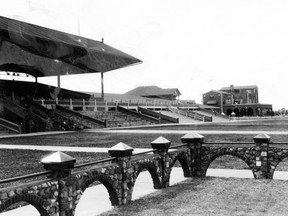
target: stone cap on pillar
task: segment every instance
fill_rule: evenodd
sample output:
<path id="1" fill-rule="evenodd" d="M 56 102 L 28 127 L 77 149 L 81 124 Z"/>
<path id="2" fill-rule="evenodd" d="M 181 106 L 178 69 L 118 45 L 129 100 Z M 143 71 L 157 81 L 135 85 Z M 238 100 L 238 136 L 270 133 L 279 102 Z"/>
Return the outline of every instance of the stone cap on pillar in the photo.
<path id="1" fill-rule="evenodd" d="M 122 157 L 131 156 L 134 149 L 128 145 L 122 142 L 120 142 L 109 149 L 108 152 L 111 157 Z"/>
<path id="2" fill-rule="evenodd" d="M 169 149 L 171 142 L 165 138 L 161 136 L 159 137 L 152 142 L 151 143 L 152 148 L 155 149 Z"/>
<path id="3" fill-rule="evenodd" d="M 186 134 L 182 137 L 181 138 L 182 143 L 192 143 L 203 142 L 204 138 L 205 137 L 195 132 L 190 133 Z"/>
<path id="4" fill-rule="evenodd" d="M 269 143 L 270 141 L 270 136 L 266 134 L 262 133 L 264 134 L 259 134 L 257 135 L 253 138 L 254 142 L 259 143 Z"/>
<path id="5" fill-rule="evenodd" d="M 42 159 L 41 162 L 44 165 L 44 169 L 51 170 L 58 170 L 73 169 L 76 161 L 76 159 L 62 152 L 58 151 L 47 156 Z"/>

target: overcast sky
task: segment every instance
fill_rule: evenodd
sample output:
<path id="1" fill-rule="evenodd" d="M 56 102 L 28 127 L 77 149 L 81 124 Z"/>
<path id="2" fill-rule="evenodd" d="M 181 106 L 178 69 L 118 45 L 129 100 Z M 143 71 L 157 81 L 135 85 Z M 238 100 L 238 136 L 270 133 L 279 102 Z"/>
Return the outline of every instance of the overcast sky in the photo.
<path id="1" fill-rule="evenodd" d="M 138 86 L 156 85 L 162 88 L 178 88 L 182 94 L 181 99 L 194 99 L 201 104 L 201 94 L 212 89 L 218 89 L 232 85 L 257 85 L 259 89 L 259 95 L 260 103 L 272 103 L 274 109 L 288 107 L 287 95 L 288 91 L 288 0 L 241 0 L 237 1 L 229 0 L 78 0 L 0 0 L 0 15 L 67 32 L 98 40 L 104 37 L 104 42 L 142 60 L 142 64 L 105 73 L 105 91 L 113 93 L 124 93 Z M 72 75 L 62 80 L 62 87 L 84 91 L 100 91 L 100 75 L 88 75 L 82 78 L 83 82 L 79 85 L 79 79 Z"/>

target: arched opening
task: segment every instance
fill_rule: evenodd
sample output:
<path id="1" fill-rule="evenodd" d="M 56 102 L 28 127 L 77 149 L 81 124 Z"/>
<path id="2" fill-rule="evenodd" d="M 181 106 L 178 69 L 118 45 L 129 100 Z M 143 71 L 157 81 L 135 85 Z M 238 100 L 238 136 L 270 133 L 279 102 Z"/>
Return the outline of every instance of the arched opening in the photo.
<path id="1" fill-rule="evenodd" d="M 252 108 L 248 108 L 247 115 L 249 116 L 253 116 L 254 114 L 253 109 Z"/>
<path id="2" fill-rule="evenodd" d="M 235 113 L 235 116 L 239 116 L 239 112 L 240 113 L 238 108 L 236 108 L 232 111 Z"/>
<path id="3" fill-rule="evenodd" d="M 246 116 L 247 115 L 246 110 L 245 108 L 241 108 L 240 113 L 239 115 L 242 116 Z"/>
<path id="4" fill-rule="evenodd" d="M 272 179 L 288 180 L 288 157 L 285 158 L 276 165 L 278 166 L 276 166 L 272 177 L 274 178 Z"/>
<path id="5" fill-rule="evenodd" d="M 151 177 L 152 176 L 150 172 L 147 169 L 143 169 L 138 175 L 133 187 L 132 198 L 132 200 L 135 200 L 148 194 L 155 192 L 153 180 Z"/>
<path id="6" fill-rule="evenodd" d="M 231 115 L 232 111 L 232 109 L 227 109 L 226 113 L 229 117 Z"/>
<path id="7" fill-rule="evenodd" d="M 82 195 L 76 207 L 75 212 L 75 216 L 76 216 L 97 215 L 101 213 L 109 210 L 113 208 L 109 199 L 109 194 L 106 187 L 98 181 L 96 181 L 96 182 L 86 189 Z"/>
<path id="8" fill-rule="evenodd" d="M 186 164 L 185 164 L 177 159 L 173 166 L 171 170 L 170 175 L 169 185 L 177 184 L 178 183 L 187 179 L 189 173 L 188 166 L 186 168 Z"/>
<path id="9" fill-rule="evenodd" d="M 49 216 L 48 212 L 43 208 L 44 202 L 40 197 L 30 194 L 28 195 L 21 195 L 15 196 L 8 200 L 2 204 L 6 207 L 5 212 L 1 212 L 1 216 L 12 216 L 16 215 L 27 216 L 40 216 L 38 215 L 45 216 Z M 39 203 L 36 203 L 34 200 L 38 199 Z"/>
<path id="10" fill-rule="evenodd" d="M 113 183 L 111 179 L 107 176 L 103 174 L 98 174 L 100 175 L 95 176 L 88 180 L 86 182 L 82 187 L 83 194 L 81 196 L 80 200 L 77 201 L 79 202 L 77 205 L 75 211 L 75 216 L 94 215 L 110 210 L 114 206 L 112 205 L 117 205 L 119 204 L 118 197 L 117 193 L 113 187 Z"/>
<path id="11" fill-rule="evenodd" d="M 253 173 L 245 161 L 235 156 L 227 155 L 223 155 L 215 158 L 210 164 L 207 170 L 206 175 L 206 176 L 227 177 L 249 178 L 254 178 Z"/>
<path id="12" fill-rule="evenodd" d="M 15 203 L 15 204 L 10 206 L 5 212 L 1 213 L 1 216 L 13 216 L 17 215 L 26 216 L 39 216 L 40 214 L 38 210 L 32 205 L 26 202 L 22 202 L 20 203 Z"/>

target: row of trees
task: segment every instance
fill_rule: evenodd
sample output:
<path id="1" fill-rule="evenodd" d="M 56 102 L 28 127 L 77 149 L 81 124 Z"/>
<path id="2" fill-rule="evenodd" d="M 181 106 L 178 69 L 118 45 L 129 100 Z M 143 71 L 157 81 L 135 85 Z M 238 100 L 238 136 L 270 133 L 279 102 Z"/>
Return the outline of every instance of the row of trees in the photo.
<path id="1" fill-rule="evenodd" d="M 280 109 L 279 109 L 275 111 L 274 112 L 275 115 L 288 115 L 288 109 L 284 108 Z"/>

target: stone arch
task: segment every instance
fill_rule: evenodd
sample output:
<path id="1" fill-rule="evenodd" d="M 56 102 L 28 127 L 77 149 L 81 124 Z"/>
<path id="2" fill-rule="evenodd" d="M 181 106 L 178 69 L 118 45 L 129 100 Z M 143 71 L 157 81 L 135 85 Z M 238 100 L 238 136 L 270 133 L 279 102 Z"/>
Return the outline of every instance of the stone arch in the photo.
<path id="1" fill-rule="evenodd" d="M 146 163 L 139 164 L 138 168 L 139 169 L 135 170 L 135 177 L 133 182 L 133 186 L 130 188 L 133 188 L 138 177 L 141 172 L 145 169 L 150 173 L 153 183 L 154 190 L 155 189 L 161 189 L 162 187 L 162 186 L 161 182 L 160 177 L 157 172 L 157 169 L 160 169 L 154 163 L 150 162 L 144 162 Z"/>
<path id="2" fill-rule="evenodd" d="M 173 160 L 169 168 L 169 177 L 171 172 L 171 171 L 174 165 L 177 161 L 179 161 L 181 165 L 183 171 L 184 177 L 189 177 L 191 176 L 190 172 L 189 163 L 189 158 L 187 156 L 186 152 L 182 152 L 176 156 Z"/>
<path id="3" fill-rule="evenodd" d="M 184 177 L 191 177 L 191 174 L 189 166 L 189 160 L 186 153 L 184 152 L 179 153 L 181 154 L 176 154 L 178 155 L 174 158 L 173 158 L 172 162 L 169 167 L 168 170 L 167 174 L 168 176 L 168 182 L 170 182 L 170 178 L 172 170 L 172 169 L 174 166 L 174 165 L 178 160 L 181 166 L 183 171 Z"/>
<path id="4" fill-rule="evenodd" d="M 119 196 L 116 189 L 114 188 L 113 184 L 113 180 L 110 176 L 103 174 L 97 174 L 93 176 L 85 181 L 81 188 L 83 192 L 93 183 L 96 181 L 98 181 L 104 185 L 107 190 L 108 191 L 111 204 L 111 205 L 116 206 L 120 204 L 119 201 Z"/>
<path id="5" fill-rule="evenodd" d="M 37 209 L 41 216 L 49 216 L 49 214 L 45 208 L 44 207 L 46 202 L 39 196 L 32 194 L 20 194 L 22 195 L 17 195 L 12 197 L 5 201 L 0 205 L 0 213 L 2 212 L 10 206 L 17 203 L 22 202 L 26 202 L 30 204 Z"/>
<path id="6" fill-rule="evenodd" d="M 203 173 L 204 171 L 204 176 L 206 176 L 207 170 L 212 162 L 218 158 L 222 156 L 228 155 L 236 157 L 240 159 L 245 162 L 252 172 L 255 177 L 255 175 L 253 169 L 250 168 L 253 167 L 253 161 L 248 160 L 246 157 L 234 151 L 222 151 L 224 152 L 219 152 L 211 156 L 209 160 L 203 163 L 204 167 Z"/>

